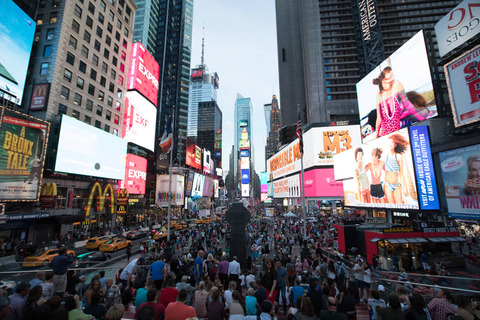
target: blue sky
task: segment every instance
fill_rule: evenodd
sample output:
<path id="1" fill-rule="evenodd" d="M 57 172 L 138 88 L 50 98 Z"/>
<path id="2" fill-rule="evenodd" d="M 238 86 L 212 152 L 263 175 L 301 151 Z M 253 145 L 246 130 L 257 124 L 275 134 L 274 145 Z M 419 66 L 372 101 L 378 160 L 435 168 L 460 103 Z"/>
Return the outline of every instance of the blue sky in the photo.
<path id="1" fill-rule="evenodd" d="M 194 0 L 193 34 L 191 68 L 200 64 L 203 27 L 205 27 L 205 62 L 210 72 L 217 72 L 220 79 L 220 87 L 218 91 L 218 104 L 223 114 L 223 154 L 222 158 L 224 170 L 229 170 L 229 156 L 234 140 L 233 122 L 234 118 L 234 106 L 237 93 L 251 98 L 253 107 L 253 143 L 255 150 L 255 170 L 259 173 L 265 169 L 265 147 L 266 129 L 263 105 L 271 102 L 272 95 L 276 93 L 281 108 L 279 93 L 275 9 L 274 0 L 245 0 L 241 1 L 225 0 Z"/>

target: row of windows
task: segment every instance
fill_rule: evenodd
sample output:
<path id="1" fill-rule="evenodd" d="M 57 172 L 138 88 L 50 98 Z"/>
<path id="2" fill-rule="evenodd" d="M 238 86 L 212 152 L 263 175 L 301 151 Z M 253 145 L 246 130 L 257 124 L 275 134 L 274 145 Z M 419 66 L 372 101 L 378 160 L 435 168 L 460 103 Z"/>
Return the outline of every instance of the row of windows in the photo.
<path id="1" fill-rule="evenodd" d="M 76 119 L 84 122 L 90 125 L 92 125 L 92 120 L 90 116 L 86 115 L 85 114 L 82 121 L 80 112 L 74 109 L 72 109 L 72 111 L 71 116 Z M 67 114 L 68 110 L 67 106 L 63 104 L 59 104 L 58 114 Z M 99 120 L 95 120 L 94 126 L 100 129 L 102 129 L 102 125 L 100 121 Z M 104 131 L 109 132 L 110 132 L 110 125 L 108 124 L 104 124 L 103 129 Z M 118 136 L 118 130 L 115 128 L 113 128 L 113 134 Z"/>

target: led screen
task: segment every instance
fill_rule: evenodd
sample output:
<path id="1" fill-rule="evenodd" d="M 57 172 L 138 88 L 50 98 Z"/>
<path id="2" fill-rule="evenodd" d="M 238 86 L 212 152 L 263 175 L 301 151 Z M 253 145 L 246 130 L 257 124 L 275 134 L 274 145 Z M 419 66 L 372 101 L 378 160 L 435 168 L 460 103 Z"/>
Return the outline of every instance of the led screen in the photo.
<path id="1" fill-rule="evenodd" d="M 203 190 L 204 186 L 205 176 L 200 174 L 195 173 L 193 183 L 192 193 L 192 197 L 202 197 L 203 195 Z"/>
<path id="2" fill-rule="evenodd" d="M 246 170 L 250 169 L 250 158 L 244 157 L 242 157 L 240 161 L 241 169 L 248 169 Z"/>
<path id="3" fill-rule="evenodd" d="M 261 192 L 262 193 L 267 193 L 268 191 L 268 187 L 267 185 L 268 181 L 268 177 L 267 172 L 261 172 L 260 176 Z"/>
<path id="4" fill-rule="evenodd" d="M 249 197 L 250 191 L 250 185 L 248 184 L 241 184 L 241 189 L 242 197 Z"/>
<path id="5" fill-rule="evenodd" d="M 287 178 L 279 179 L 273 182 L 273 198 L 297 198 L 301 196 L 300 182 L 300 178 L 298 173 Z"/>
<path id="6" fill-rule="evenodd" d="M 449 214 L 453 218 L 473 219 L 480 220 L 480 145 L 476 144 L 468 147 L 450 150 L 439 154 L 444 185 Z"/>
<path id="7" fill-rule="evenodd" d="M 203 196 L 208 197 L 210 197 L 212 194 L 213 180 L 209 177 L 205 177 L 204 180 Z"/>
<path id="8" fill-rule="evenodd" d="M 124 180 L 119 182 L 119 188 L 126 188 L 130 194 L 145 194 L 146 177 L 147 165 L 147 159 L 131 154 L 126 154 L 126 161 L 125 176 Z"/>
<path id="9" fill-rule="evenodd" d="M 182 175 L 178 175 L 174 174 L 171 180 L 171 186 L 170 183 L 170 175 L 157 175 L 156 188 L 156 202 L 157 206 L 166 207 L 170 201 L 171 206 L 172 205 L 182 206 L 184 203 L 184 178 Z M 168 193 L 170 187 L 173 198 L 169 200 Z"/>
<path id="10" fill-rule="evenodd" d="M 249 157 L 249 150 L 241 150 L 240 152 L 240 156 L 243 157 Z"/>
<path id="11" fill-rule="evenodd" d="M 211 153 L 209 150 L 203 149 L 203 172 L 207 173 L 207 174 L 211 173 Z"/>
<path id="12" fill-rule="evenodd" d="M 335 181 L 333 168 L 325 168 L 323 169 L 316 169 L 304 172 L 305 190 L 305 197 L 343 197 L 343 184 L 339 181 Z"/>
<path id="13" fill-rule="evenodd" d="M 70 117 L 63 114 L 59 137 L 55 167 L 55 171 L 83 175 L 106 178 L 121 180 L 125 178 L 125 170 L 127 141 L 123 139 Z"/>
<path id="14" fill-rule="evenodd" d="M 22 101 L 27 71 L 35 32 L 36 24 L 29 16 L 12 1 L 8 0 L 0 0 L 0 50 L 1 54 L 0 61 L 0 90 L 4 92 L 3 99 L 10 101 L 20 105 Z M 46 68 L 44 73 L 48 73 L 48 63 L 41 65 Z M 44 49 L 51 51 L 51 47 Z"/>
<path id="15" fill-rule="evenodd" d="M 151 102 L 156 106 L 157 104 L 157 99 L 159 84 L 159 65 L 143 46 L 140 42 L 132 44 L 130 65 L 127 84 L 127 90 L 137 90 Z"/>
<path id="16" fill-rule="evenodd" d="M 249 169 L 241 169 L 241 180 L 242 184 L 248 184 L 250 180 L 249 179 Z"/>
<path id="17" fill-rule="evenodd" d="M 189 172 L 186 185 L 186 189 L 185 193 L 186 197 L 190 197 L 192 193 L 193 182 L 194 178 L 194 174 L 193 172 Z"/>
<path id="18" fill-rule="evenodd" d="M 151 151 L 154 151 L 154 147 L 156 123 L 156 107 L 137 92 L 131 91 L 126 93 L 125 106 L 125 110 L 123 126 L 123 138 L 129 142 L 134 143 Z"/>
<path id="19" fill-rule="evenodd" d="M 413 123 L 427 119 L 437 115 L 437 110 L 433 87 L 423 33 L 421 30 L 403 45 L 388 58 L 373 70 L 356 85 L 359 111 L 362 130 L 363 142 L 394 132 Z"/>

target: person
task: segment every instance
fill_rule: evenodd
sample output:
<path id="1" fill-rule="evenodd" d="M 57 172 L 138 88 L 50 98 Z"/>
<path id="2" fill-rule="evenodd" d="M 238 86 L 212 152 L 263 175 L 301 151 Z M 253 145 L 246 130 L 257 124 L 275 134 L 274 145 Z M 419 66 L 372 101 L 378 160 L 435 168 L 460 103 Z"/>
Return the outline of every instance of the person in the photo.
<path id="1" fill-rule="evenodd" d="M 131 246 L 128 246 L 126 250 L 127 260 L 127 262 L 129 262 L 131 257 L 131 251 L 132 253 L 131 248 Z"/>
<path id="2" fill-rule="evenodd" d="M 91 320 L 95 319 L 95 317 L 91 315 L 85 314 L 83 310 L 79 309 L 78 308 L 78 301 L 75 297 L 70 295 L 71 296 L 67 296 L 64 300 L 65 304 L 65 308 L 68 312 L 68 320 Z"/>
<path id="3" fill-rule="evenodd" d="M 77 286 L 81 283 L 81 281 L 77 275 L 76 271 L 74 270 L 68 270 L 67 273 L 67 281 L 66 292 L 73 295 L 78 294 L 77 290 Z"/>
<path id="4" fill-rule="evenodd" d="M 218 261 L 214 260 L 213 256 L 210 252 L 207 256 L 207 259 L 204 264 L 204 269 L 205 275 L 209 277 L 210 281 L 214 281 L 215 279 L 216 274 L 217 270 Z"/>
<path id="5" fill-rule="evenodd" d="M 293 306 L 297 307 L 301 307 L 296 305 L 297 298 L 302 296 L 304 295 L 304 291 L 303 287 L 300 286 L 300 281 L 297 277 L 294 281 L 294 287 L 293 285 L 290 289 L 291 300 L 293 304 Z"/>
<path id="6" fill-rule="evenodd" d="M 359 200 L 360 203 L 370 203 L 370 184 L 364 163 L 363 162 L 363 158 L 364 154 L 363 149 L 360 147 L 355 150 L 355 158 L 356 162 L 355 171 L 355 180 L 357 185 Z M 323 273 L 321 277 L 324 277 Z"/>
<path id="7" fill-rule="evenodd" d="M 184 320 L 188 318 L 196 317 L 196 313 L 193 307 L 185 305 L 185 303 L 188 293 L 186 289 L 181 289 L 178 294 L 177 301 L 169 304 L 166 308 L 165 313 L 165 319 L 172 320 Z"/>
<path id="8" fill-rule="evenodd" d="M 315 311 L 315 314 L 318 318 L 320 315 L 320 311 L 324 309 L 326 309 L 326 305 L 324 303 L 323 295 L 321 286 L 316 284 L 318 283 L 314 279 L 310 279 L 309 283 L 310 287 L 307 293 L 307 295 L 313 303 Z M 295 300 L 294 301 L 298 308 L 299 306 Z M 298 297 L 297 300 L 298 302 Z"/>
<path id="9" fill-rule="evenodd" d="M 232 293 L 232 301 L 230 302 L 229 309 L 230 315 L 229 319 L 234 320 L 234 319 L 238 319 L 243 320 L 243 317 L 245 317 L 246 308 L 245 303 L 245 301 L 241 298 L 240 293 L 236 290 L 235 289 Z"/>
<path id="10" fill-rule="evenodd" d="M 114 284 L 113 279 L 109 278 L 105 281 L 106 288 L 105 299 L 105 306 L 107 310 L 113 306 L 121 303 L 121 296 L 120 289 L 118 286 Z M 138 295 L 138 290 L 137 293 Z"/>
<path id="11" fill-rule="evenodd" d="M 170 278 L 168 278 L 166 283 L 166 287 L 163 288 L 160 293 L 160 298 L 159 302 L 163 304 L 166 308 L 171 303 L 175 302 L 179 293 L 179 291 L 175 288 L 174 287 L 174 279 Z"/>
<path id="12" fill-rule="evenodd" d="M 137 310 L 141 304 L 142 304 L 148 301 L 147 299 L 147 295 L 148 291 L 154 288 L 155 288 L 155 281 L 151 279 L 147 281 L 145 287 L 143 288 L 138 289 L 135 298 L 135 309 Z"/>
<path id="13" fill-rule="evenodd" d="M 254 287 L 255 277 L 252 272 L 251 270 L 247 270 L 247 276 L 245 278 L 245 285 L 247 289 L 252 288 Z"/>
<path id="14" fill-rule="evenodd" d="M 36 273 L 36 277 L 29 282 L 31 288 L 33 288 L 38 285 L 41 285 L 45 277 L 45 272 L 43 271 L 39 271 Z"/>
<path id="15" fill-rule="evenodd" d="M 191 302 L 193 298 L 193 295 L 196 290 L 196 288 L 189 283 L 188 284 L 189 278 L 189 277 L 185 275 L 183 275 L 181 279 L 181 282 L 179 282 L 176 284 L 176 288 L 179 292 L 182 289 L 186 289 L 188 293 L 187 302 L 187 304 L 191 305 Z"/>
<path id="16" fill-rule="evenodd" d="M 377 320 L 378 316 L 376 310 L 376 306 L 385 307 L 385 301 L 382 299 L 380 299 L 380 295 L 379 291 L 375 289 L 371 291 L 372 298 L 368 300 L 368 305 L 369 311 L 372 316 L 371 315 L 371 320 Z"/>
<path id="17" fill-rule="evenodd" d="M 121 320 L 123 317 L 125 313 L 125 307 L 122 305 L 124 304 L 116 304 L 110 307 L 105 315 L 105 320 Z"/>
<path id="18" fill-rule="evenodd" d="M 368 261 L 365 261 L 364 269 L 363 274 L 363 280 L 365 288 L 365 303 L 367 303 L 367 301 L 371 296 L 371 285 L 372 281 L 371 277 L 372 273 L 372 268 Z"/>
<path id="19" fill-rule="evenodd" d="M 278 307 L 280 304 L 280 299 L 281 297 L 281 302 L 283 306 L 283 311 L 285 316 L 287 313 L 287 297 L 286 293 L 288 289 L 287 287 L 288 281 L 288 274 L 285 267 L 283 267 L 282 262 L 280 259 L 276 261 L 277 285 L 278 290 L 279 294 L 277 295 L 276 302 L 277 300 L 276 309 L 276 313 L 278 313 Z"/>
<path id="20" fill-rule="evenodd" d="M 355 285 L 358 289 L 359 298 L 361 303 L 364 303 L 363 298 L 365 285 L 363 280 L 364 276 L 364 271 L 363 260 L 360 258 L 358 258 L 356 264 L 355 264 L 353 269 L 354 277 L 354 281 Z"/>
<path id="21" fill-rule="evenodd" d="M 64 246 L 60 248 L 57 256 L 55 256 L 50 264 L 53 270 L 53 285 L 55 293 L 59 292 L 63 294 L 66 290 L 67 282 L 67 276 L 68 266 L 73 263 L 73 258 L 68 254 L 67 256 L 67 250 Z"/>
<path id="22" fill-rule="evenodd" d="M 341 284 L 338 288 L 340 292 L 337 297 L 338 304 L 337 307 L 337 311 L 343 313 L 347 316 L 348 319 L 356 319 L 357 314 L 356 313 L 356 309 L 354 299 L 354 294 L 355 292 L 353 286 L 349 286 L 347 289 L 344 284 Z"/>
<path id="23" fill-rule="evenodd" d="M 405 161 L 404 154 L 409 146 L 409 142 L 400 134 L 396 133 L 389 136 L 389 148 L 386 160 L 385 161 L 385 191 L 387 203 L 394 204 L 405 204 L 404 193 L 408 196 L 409 195 L 414 199 L 416 199 L 415 190 L 410 173 Z"/>
<path id="24" fill-rule="evenodd" d="M 217 268 L 218 277 L 222 283 L 222 285 L 225 289 L 228 285 L 228 273 L 229 263 L 226 256 L 224 256 L 226 255 L 222 256 L 222 260 L 219 264 Z"/>
<path id="25" fill-rule="evenodd" d="M 314 308 L 313 304 L 312 303 L 308 297 L 303 297 L 301 300 L 301 304 L 298 311 L 295 314 L 295 319 L 302 320 L 313 320 L 317 319 L 315 315 Z"/>
<path id="26" fill-rule="evenodd" d="M 254 283 L 255 291 L 255 296 L 260 307 L 261 306 L 262 306 L 263 301 L 267 299 L 265 286 L 263 287 L 261 279 L 256 279 Z"/>
<path id="27" fill-rule="evenodd" d="M 249 315 L 256 316 L 257 312 L 257 300 L 255 296 L 254 297 L 255 291 L 254 289 L 250 287 L 248 290 L 248 294 L 245 298 L 245 305 L 246 313 L 247 317 Z"/>
<path id="28" fill-rule="evenodd" d="M 10 310 L 3 318 L 3 320 L 23 320 L 25 317 L 25 298 L 28 294 L 30 290 L 30 285 L 26 283 L 18 283 L 15 289 L 15 293 L 7 297 L 10 301 Z"/>
<path id="29" fill-rule="evenodd" d="M 91 282 L 89 287 L 85 293 L 84 297 L 86 302 L 86 306 L 90 305 L 91 304 L 91 300 L 94 293 L 99 293 L 102 300 L 105 295 L 105 290 L 101 287 L 100 280 L 95 278 L 91 280 Z"/>
<path id="30" fill-rule="evenodd" d="M 385 203 L 386 201 L 385 193 L 383 187 L 381 179 L 382 173 L 385 169 L 385 162 L 380 159 L 384 150 L 380 148 L 374 148 L 372 151 L 372 162 L 366 166 L 366 170 L 369 170 L 371 175 L 370 193 L 371 195 L 372 203 Z"/>
<path id="31" fill-rule="evenodd" d="M 147 302 L 142 303 L 136 310 L 134 317 L 136 320 L 138 315 L 144 307 L 150 307 L 154 309 L 155 311 L 155 319 L 160 319 L 161 316 L 165 314 L 166 310 L 164 306 L 161 302 L 156 302 L 158 294 L 158 293 L 157 289 L 153 288 L 147 291 Z"/>
<path id="32" fill-rule="evenodd" d="M 105 271 L 103 270 L 102 269 L 99 273 L 100 278 L 99 278 L 101 286 L 104 289 L 106 289 L 105 282 L 106 280 L 105 275 Z"/>
<path id="33" fill-rule="evenodd" d="M 236 290 L 237 286 L 237 283 L 234 281 L 230 281 L 229 285 L 227 290 L 225 290 L 224 295 L 225 306 L 228 310 L 229 306 L 229 305 L 233 298 L 232 297 L 233 291 Z"/>
<path id="34" fill-rule="evenodd" d="M 197 254 L 197 256 L 194 263 L 194 269 L 195 283 L 197 286 L 202 279 L 203 273 L 203 260 L 204 252 L 203 250 L 199 250 Z"/>
<path id="35" fill-rule="evenodd" d="M 207 318 L 207 310 L 206 305 L 209 294 L 205 289 L 205 282 L 201 281 L 198 286 L 198 290 L 195 293 L 194 298 L 193 309 L 194 307 L 196 313 L 199 318 Z"/>
<path id="36" fill-rule="evenodd" d="M 157 290 L 161 290 L 164 279 L 164 275 L 165 275 L 167 270 L 165 262 L 163 261 L 163 257 L 160 257 L 159 260 L 152 263 L 148 270 L 147 279 L 153 279 L 155 283 L 155 287 Z"/>
<path id="37" fill-rule="evenodd" d="M 230 283 L 232 281 L 238 282 L 237 283 L 237 288 L 241 288 L 239 278 L 241 271 L 240 265 L 237 261 L 237 257 L 235 256 L 233 256 L 232 260 L 229 264 L 228 273 Z"/>
<path id="38" fill-rule="evenodd" d="M 458 316 L 460 316 L 465 320 L 469 320 L 480 319 L 480 311 L 472 306 L 472 303 L 470 299 L 463 295 L 458 295 L 456 298 L 456 302 L 458 306 L 457 313 Z M 478 302 L 474 301 L 475 305 L 478 306 Z"/>
<path id="39" fill-rule="evenodd" d="M 473 181 L 476 179 L 480 178 L 480 155 L 473 155 L 467 158 L 467 179 L 464 185 L 460 187 L 460 195 L 465 195 L 469 196 L 478 195 L 479 191 L 479 188 L 474 186 L 470 185 L 469 181 Z M 471 246 L 472 238 L 468 237 L 467 244 L 471 250 Z"/>
<path id="40" fill-rule="evenodd" d="M 135 319 L 138 320 L 156 320 L 155 317 L 155 309 L 149 306 L 146 306 L 140 310 L 137 315 Z"/>
<path id="41" fill-rule="evenodd" d="M 406 320 L 426 320 L 430 319 L 430 316 L 426 307 L 426 302 L 422 295 L 419 294 L 415 292 L 412 292 L 409 297 L 410 306 L 405 315 Z M 473 320 L 473 316 L 472 319 L 467 319 L 469 320 Z"/>
<path id="42" fill-rule="evenodd" d="M 211 295 L 211 299 L 213 300 L 209 302 L 207 307 L 208 311 L 207 314 L 207 318 L 210 320 L 221 320 L 225 319 L 225 308 L 224 304 L 220 300 L 220 290 L 217 288 L 212 288 Z"/>
<path id="43" fill-rule="evenodd" d="M 273 303 L 268 300 L 264 300 L 261 306 L 261 310 L 262 312 L 259 317 L 262 320 L 272 320 L 274 319 L 273 314 Z"/>
<path id="44" fill-rule="evenodd" d="M 262 286 L 265 288 L 266 292 L 267 298 L 270 302 L 274 303 L 276 297 L 278 292 L 276 287 L 277 283 L 277 278 L 276 269 L 275 271 L 273 260 L 269 259 L 268 259 L 266 263 L 266 269 L 263 275 L 262 280 Z"/>
<path id="45" fill-rule="evenodd" d="M 327 309 L 325 310 L 320 311 L 320 319 L 343 320 L 347 320 L 347 316 L 343 313 L 337 312 L 337 301 L 335 297 L 328 297 L 327 300 Z"/>
<path id="46" fill-rule="evenodd" d="M 25 311 L 27 315 L 31 313 L 31 311 L 39 305 L 45 302 L 45 300 L 40 301 L 42 294 L 42 288 L 39 284 L 35 287 L 31 288 L 27 297 L 27 301 L 25 307 Z"/>
<path id="47" fill-rule="evenodd" d="M 405 314 L 402 310 L 399 296 L 395 293 L 391 293 L 389 297 L 388 298 L 388 307 L 386 307 L 376 306 L 376 310 L 377 314 L 378 315 L 382 317 L 382 319 L 395 320 L 405 320 Z"/>
<path id="48" fill-rule="evenodd" d="M 122 293 L 125 291 L 129 291 L 130 287 L 134 285 L 132 276 L 135 274 L 137 269 L 139 265 L 143 265 L 145 262 L 145 258 L 141 257 L 136 259 L 135 259 L 128 263 L 126 267 L 124 268 L 120 274 L 120 275 L 119 279 L 122 284 L 122 288 L 121 289 Z"/>
<path id="49" fill-rule="evenodd" d="M 42 288 L 42 299 L 47 300 L 48 300 L 52 297 L 54 293 L 53 280 L 53 273 L 51 272 L 46 272 L 45 275 L 45 279 L 40 285 Z"/>
<path id="50" fill-rule="evenodd" d="M 51 318 L 51 316 L 52 312 L 58 309 L 61 303 L 62 299 L 58 295 L 54 295 L 44 303 L 39 305 L 32 310 L 28 315 L 28 319 L 31 320 L 46 320 Z M 0 319 L 2 319 L 1 315 Z"/>
<path id="51" fill-rule="evenodd" d="M 85 307 L 84 312 L 91 315 L 95 317 L 95 319 L 103 319 L 105 314 L 107 310 L 103 304 L 100 304 L 100 300 L 103 298 L 99 292 L 95 292 L 91 297 L 90 302 L 90 304 Z"/>
<path id="52" fill-rule="evenodd" d="M 455 309 L 449 301 L 451 297 L 449 292 L 444 290 L 445 289 L 440 289 L 437 294 L 435 298 L 431 300 L 427 307 L 430 314 L 432 320 L 442 320 L 447 318 L 447 315 L 452 314 L 452 315 L 456 314 Z"/>

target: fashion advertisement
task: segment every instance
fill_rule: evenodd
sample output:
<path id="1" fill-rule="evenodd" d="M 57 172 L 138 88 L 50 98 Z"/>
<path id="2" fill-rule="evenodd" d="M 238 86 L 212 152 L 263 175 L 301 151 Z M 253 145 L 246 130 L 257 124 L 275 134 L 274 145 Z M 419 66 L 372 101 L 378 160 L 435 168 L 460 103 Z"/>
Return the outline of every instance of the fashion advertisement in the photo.
<path id="1" fill-rule="evenodd" d="M 480 220 L 480 145 L 473 145 L 468 147 L 451 150 L 439 153 L 447 203 L 448 207 L 449 215 L 453 218 L 473 219 Z"/>
<path id="2" fill-rule="evenodd" d="M 354 178 L 343 180 L 343 184 L 345 201 L 345 206 L 373 207 L 378 208 L 407 209 L 419 209 L 417 190 L 415 180 L 414 169 L 410 144 L 409 134 L 407 129 L 403 129 L 399 131 L 380 138 L 356 148 L 350 161 L 350 166 L 354 167 Z"/>
<path id="3" fill-rule="evenodd" d="M 437 115 L 437 109 L 423 33 L 420 31 L 365 77 L 356 85 L 363 143 L 381 137 L 417 122 L 422 121 Z"/>

